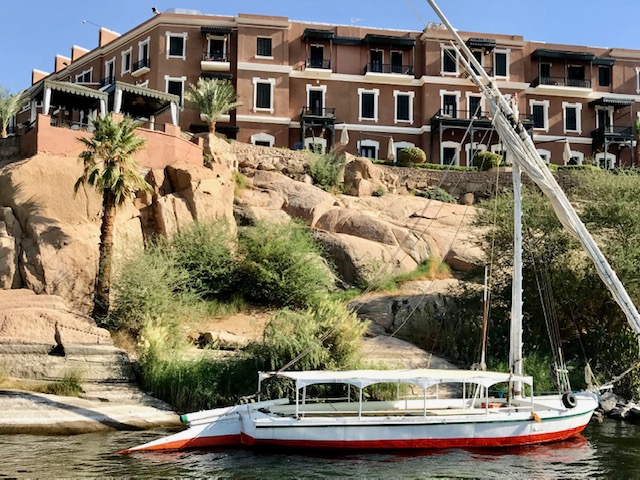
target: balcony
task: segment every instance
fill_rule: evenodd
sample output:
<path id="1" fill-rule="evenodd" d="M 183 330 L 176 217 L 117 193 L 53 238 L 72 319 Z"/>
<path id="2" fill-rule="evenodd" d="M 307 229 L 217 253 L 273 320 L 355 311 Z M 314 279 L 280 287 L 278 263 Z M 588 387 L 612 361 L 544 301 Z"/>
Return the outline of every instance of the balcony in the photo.
<path id="1" fill-rule="evenodd" d="M 331 62 L 332 61 L 323 59 L 324 60 L 314 59 L 307 59 L 305 62 L 305 69 L 314 69 L 331 70 Z"/>
<path id="2" fill-rule="evenodd" d="M 414 72 L 413 66 L 409 65 L 388 64 L 376 63 L 369 63 L 364 69 L 364 74 L 394 74 L 413 76 Z"/>
<path id="3" fill-rule="evenodd" d="M 108 76 L 99 81 L 101 88 L 112 84 L 115 82 L 115 77 L 113 76 Z"/>
<path id="4" fill-rule="evenodd" d="M 226 72 L 230 71 L 230 64 L 229 57 L 228 53 L 210 52 L 203 52 L 203 56 L 201 62 L 201 71 Z"/>
<path id="5" fill-rule="evenodd" d="M 307 107 L 303 107 L 301 114 L 302 117 L 313 117 L 329 119 L 335 119 L 335 108 L 329 108 Z"/>
<path id="6" fill-rule="evenodd" d="M 593 131 L 592 136 L 594 144 L 604 144 L 606 139 L 606 143 L 625 143 L 633 141 L 633 129 L 629 126 L 617 126 L 603 126 Z"/>
<path id="7" fill-rule="evenodd" d="M 150 71 L 150 58 L 145 58 L 147 59 L 142 59 L 135 63 L 133 66 L 131 75 L 134 77 L 138 77 L 144 75 Z"/>
<path id="8" fill-rule="evenodd" d="M 437 130 L 440 126 L 453 127 L 459 126 L 464 127 L 468 127 L 471 122 L 473 122 L 473 126 L 479 129 L 493 129 L 492 120 L 490 112 L 486 111 L 479 111 L 459 110 L 455 108 L 447 108 L 439 110 L 431 119 L 432 128 Z M 520 115 L 519 120 L 527 130 L 533 127 L 533 121 L 531 115 Z"/>
<path id="9" fill-rule="evenodd" d="M 575 79 L 563 77 L 550 77 L 542 76 L 537 78 L 531 83 L 531 87 L 535 88 L 541 86 L 552 86 L 569 87 L 578 88 L 591 89 L 591 81 L 586 79 Z"/>

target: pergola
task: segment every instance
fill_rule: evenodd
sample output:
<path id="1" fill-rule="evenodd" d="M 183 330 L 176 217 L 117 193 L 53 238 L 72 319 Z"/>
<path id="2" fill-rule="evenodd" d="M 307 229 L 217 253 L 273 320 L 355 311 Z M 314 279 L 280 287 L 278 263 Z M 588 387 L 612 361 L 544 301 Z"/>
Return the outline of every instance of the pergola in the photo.
<path id="1" fill-rule="evenodd" d="M 102 116 L 106 114 L 108 97 L 107 93 L 84 86 L 69 82 L 64 82 L 49 80 L 45 80 L 34 88 L 29 94 L 29 100 L 31 103 L 31 115 L 30 122 L 34 122 L 36 118 L 36 107 L 37 103 L 41 102 L 43 106 L 42 111 L 43 115 L 49 115 L 52 105 L 72 109 L 83 110 L 89 112 L 89 118 L 96 118 L 98 110 Z"/>
<path id="2" fill-rule="evenodd" d="M 180 98 L 175 95 L 143 87 L 122 82 L 116 81 L 104 90 L 103 92 L 108 95 L 108 105 L 111 112 L 128 115 L 134 118 L 150 118 L 170 108 L 171 112 L 171 120 L 174 125 L 178 125 L 178 109 Z"/>

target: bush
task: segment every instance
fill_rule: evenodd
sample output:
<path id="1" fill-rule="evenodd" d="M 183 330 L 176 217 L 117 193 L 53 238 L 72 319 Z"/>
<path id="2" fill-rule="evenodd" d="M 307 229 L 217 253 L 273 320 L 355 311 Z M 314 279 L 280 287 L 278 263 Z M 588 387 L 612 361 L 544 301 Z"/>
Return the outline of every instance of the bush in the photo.
<path id="1" fill-rule="evenodd" d="M 239 252 L 242 258 L 239 270 L 244 296 L 250 302 L 281 307 L 287 306 L 305 308 L 315 302 L 320 295 L 330 290 L 333 286 L 333 275 L 320 256 L 320 251 L 306 226 L 295 223 L 279 224 L 259 223 L 256 227 L 243 229 L 239 233 Z"/>
<path id="2" fill-rule="evenodd" d="M 398 164 L 405 166 L 409 166 L 417 164 L 422 164 L 426 162 L 426 154 L 421 148 L 417 147 L 408 147 L 400 150 L 398 157 Z"/>
<path id="3" fill-rule="evenodd" d="M 482 171 L 485 171 L 495 167 L 499 167 L 502 163 L 503 158 L 501 155 L 497 154 L 487 151 L 479 151 L 475 153 L 472 162 L 472 166 L 478 167 L 477 168 Z"/>
<path id="4" fill-rule="evenodd" d="M 303 311 L 281 310 L 266 326 L 264 344 L 253 346 L 253 353 L 265 362 L 263 367 L 269 370 L 278 370 L 302 353 L 307 353 L 295 363 L 295 370 L 342 369 L 357 367 L 360 342 L 367 325 L 361 321 L 341 303 L 324 299 L 313 308 Z"/>
<path id="5" fill-rule="evenodd" d="M 145 251 L 136 254 L 127 262 L 123 266 L 113 285 L 113 290 L 115 298 L 115 307 L 110 313 L 105 323 L 107 327 L 113 330 L 124 330 L 134 337 L 138 336 L 146 322 L 151 322 L 165 324 L 174 324 L 186 312 L 182 309 L 192 303 L 193 297 L 187 292 L 188 273 L 177 267 L 174 258 L 168 254 L 166 242 L 160 242 L 149 245 Z"/>
<path id="6" fill-rule="evenodd" d="M 372 196 L 376 197 L 380 197 L 385 195 L 386 192 L 385 189 L 381 186 L 380 185 L 377 189 L 372 192 Z"/>
<path id="7" fill-rule="evenodd" d="M 316 184 L 321 188 L 328 191 L 334 189 L 339 189 L 341 182 L 341 176 L 345 161 L 345 157 L 334 153 L 324 154 L 318 154 L 310 153 L 308 159 L 308 163 L 310 175 Z"/>
<path id="8" fill-rule="evenodd" d="M 81 384 L 82 376 L 79 371 L 71 370 L 65 372 L 60 380 L 44 385 L 40 390 L 42 393 L 62 396 L 78 396 L 83 392 Z"/>
<path id="9" fill-rule="evenodd" d="M 433 187 L 426 190 L 415 191 L 414 194 L 420 197 L 440 201 L 446 203 L 456 203 L 455 199 L 450 193 L 443 189 L 438 187 Z"/>
<path id="10" fill-rule="evenodd" d="M 170 240 L 170 253 L 174 260 L 176 266 L 186 277 L 186 287 L 202 299 L 221 298 L 227 298 L 235 291 L 237 263 L 232 256 L 233 241 L 227 223 L 222 220 L 210 223 L 194 223 L 188 229 L 178 233 Z"/>

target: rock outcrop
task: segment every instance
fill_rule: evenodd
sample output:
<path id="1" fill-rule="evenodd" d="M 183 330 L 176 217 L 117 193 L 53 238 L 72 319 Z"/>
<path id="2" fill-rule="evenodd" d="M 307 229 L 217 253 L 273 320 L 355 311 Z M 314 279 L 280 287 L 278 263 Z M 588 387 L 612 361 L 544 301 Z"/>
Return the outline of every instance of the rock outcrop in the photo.
<path id="1" fill-rule="evenodd" d="M 11 163 L 0 163 L 0 288 L 27 288 L 37 293 L 61 296 L 75 308 L 87 312 L 90 308 L 97 266 L 100 230 L 101 196 L 91 187 L 81 187 L 74 195 L 74 185 L 82 172 L 82 164 L 77 158 L 39 154 L 29 159 Z M 156 234 L 171 234 L 195 220 L 226 218 L 233 227 L 233 184 L 230 169 L 216 163 L 212 169 L 177 162 L 163 169 L 150 171 L 147 176 L 154 189 L 153 196 L 142 195 L 119 208 L 116 216 L 115 247 L 116 262 L 129 252 L 142 247 L 146 238 Z"/>

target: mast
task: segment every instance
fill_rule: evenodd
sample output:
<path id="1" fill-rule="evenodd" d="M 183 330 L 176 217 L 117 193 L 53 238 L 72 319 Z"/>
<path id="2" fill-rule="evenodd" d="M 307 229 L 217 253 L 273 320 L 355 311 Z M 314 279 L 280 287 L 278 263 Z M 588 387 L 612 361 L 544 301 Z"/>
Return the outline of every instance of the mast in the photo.
<path id="1" fill-rule="evenodd" d="M 445 16 L 433 0 L 427 0 L 454 38 L 456 51 L 465 55 L 458 55 L 471 79 L 487 99 L 490 107 L 494 125 L 501 139 L 512 155 L 514 164 L 524 171 L 549 199 L 558 218 L 565 228 L 578 240 L 593 262 L 600 277 L 624 312 L 633 331 L 640 336 L 640 315 L 624 287 L 572 206 L 565 194 L 538 153 L 532 139 L 516 117 L 511 107 Z"/>
<path id="2" fill-rule="evenodd" d="M 521 173 L 518 164 L 514 162 L 512 176 L 513 176 L 514 214 L 514 239 L 512 291 L 511 321 L 510 324 L 510 341 L 509 358 L 510 370 L 515 376 L 523 376 L 522 325 L 522 216 Z M 521 396 L 522 390 L 522 386 L 520 382 L 513 383 L 513 397 L 517 398 Z"/>

